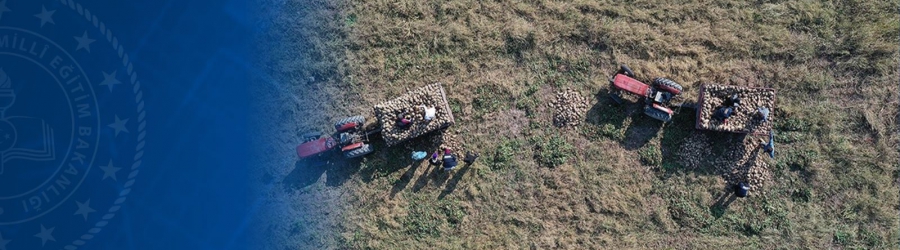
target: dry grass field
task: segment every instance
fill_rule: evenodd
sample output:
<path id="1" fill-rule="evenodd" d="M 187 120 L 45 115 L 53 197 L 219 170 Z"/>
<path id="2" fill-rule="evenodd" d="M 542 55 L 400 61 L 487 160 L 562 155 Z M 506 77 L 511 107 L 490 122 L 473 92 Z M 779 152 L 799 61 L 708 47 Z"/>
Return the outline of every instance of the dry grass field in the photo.
<path id="1" fill-rule="evenodd" d="M 900 4 L 896 1 L 748 1 L 726 0 L 688 1 L 604 1 L 344 0 L 267 0 L 263 10 L 274 18 L 266 22 L 273 30 L 264 37 L 262 85 L 253 93 L 261 98 L 260 177 L 268 200 L 259 206 L 275 209 L 262 231 L 278 249 L 689 249 L 897 249 L 900 245 L 898 134 Z M 682 109 L 671 123 L 662 124 L 640 113 L 640 104 L 612 105 L 607 79 L 621 63 L 629 65 L 644 83 L 662 75 L 685 86 L 684 100 L 695 100 L 701 82 L 777 89 L 777 106 L 774 111 L 777 158 L 769 162 L 773 180 L 747 198 L 723 203 L 726 183 L 711 160 L 740 145 L 742 136 L 694 130 L 694 113 Z M 310 130 L 333 132 L 332 121 L 359 113 L 371 117 L 373 105 L 434 82 L 444 83 L 457 123 L 444 133 L 455 136 L 464 149 L 482 153 L 477 162 L 448 173 L 408 158 L 413 150 L 435 150 L 427 136 L 391 148 L 375 140 L 376 152 L 360 160 L 344 160 L 337 157 L 322 167 L 298 160 L 294 150 L 301 134 Z M 549 104 L 563 88 L 571 88 L 588 99 L 589 109 L 578 127 L 555 128 Z M 706 151 L 701 154 L 684 154 L 687 149 Z M 692 143 L 703 137 L 707 145 Z"/>

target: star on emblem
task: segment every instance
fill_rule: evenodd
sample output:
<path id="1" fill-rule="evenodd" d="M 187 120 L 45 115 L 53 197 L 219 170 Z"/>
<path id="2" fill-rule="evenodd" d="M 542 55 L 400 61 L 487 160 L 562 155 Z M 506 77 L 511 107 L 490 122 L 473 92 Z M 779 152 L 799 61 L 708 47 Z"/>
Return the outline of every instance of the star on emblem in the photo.
<path id="1" fill-rule="evenodd" d="M 116 173 L 121 169 L 113 166 L 112 160 L 111 159 L 107 166 L 103 166 L 99 167 L 104 173 L 102 179 L 103 180 L 110 177 L 115 181 L 117 181 Z M 80 207 L 79 210 L 80 212 Z"/>
<path id="2" fill-rule="evenodd" d="M 41 226 L 41 232 L 33 236 L 40 238 L 42 242 L 43 247 L 48 240 L 52 241 L 56 241 L 54 237 L 53 238 L 52 233 L 55 228 L 56 227 L 51 227 L 50 229 L 46 229 L 42 223 Z"/>
<path id="3" fill-rule="evenodd" d="M 55 23 L 52 18 L 52 16 L 55 12 L 55 10 L 51 11 L 47 11 L 43 5 L 42 6 L 42 12 L 38 14 L 35 15 L 35 17 L 39 18 L 41 22 L 41 28 L 47 23 L 55 24 Z"/>
<path id="4" fill-rule="evenodd" d="M 115 131 L 115 136 L 117 137 L 120 132 L 123 131 L 127 133 L 129 132 L 125 125 L 129 119 L 127 119 L 121 120 L 116 114 L 115 118 L 115 122 L 111 124 L 107 125 L 110 127 L 114 129 Z"/>
<path id="5" fill-rule="evenodd" d="M 0 18 L 2 18 L 4 12 L 8 12 L 12 11 L 6 6 L 6 0 L 2 0 L 1 2 L 0 0 Z"/>
<path id="6" fill-rule="evenodd" d="M 104 80 L 99 84 L 108 86 L 109 90 L 112 91 L 114 85 L 122 83 L 116 79 L 116 77 L 117 71 L 114 71 L 110 74 L 105 73 L 107 72 L 102 72 L 104 76 Z"/>
<path id="7" fill-rule="evenodd" d="M 81 49 L 84 49 L 90 52 L 90 44 L 96 41 L 96 40 L 88 38 L 87 32 L 85 31 L 82 37 L 74 37 L 74 38 L 78 43 L 76 50 L 77 51 Z"/>
<path id="8" fill-rule="evenodd" d="M 12 240 L 7 240 L 3 239 L 2 234 L 0 234 L 0 250 L 7 250 L 6 245 Z"/>
<path id="9" fill-rule="evenodd" d="M 75 201 L 78 208 L 74 215 L 83 215 L 83 216 L 86 222 L 87 221 L 87 217 L 89 213 L 96 212 L 96 210 L 92 209 L 90 206 L 90 199 L 87 200 L 87 201 L 83 203 L 76 201 Z"/>

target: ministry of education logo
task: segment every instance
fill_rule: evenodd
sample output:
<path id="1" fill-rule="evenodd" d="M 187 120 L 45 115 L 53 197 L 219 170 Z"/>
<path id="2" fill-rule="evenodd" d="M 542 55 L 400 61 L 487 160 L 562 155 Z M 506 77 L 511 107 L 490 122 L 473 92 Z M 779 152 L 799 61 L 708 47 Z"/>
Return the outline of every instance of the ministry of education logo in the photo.
<path id="1" fill-rule="evenodd" d="M 0 250 L 31 249 L 76 249 L 84 245 L 110 223 L 122 206 L 135 181 L 142 160 L 145 132 L 145 113 L 140 82 L 128 55 L 118 40 L 102 21 L 86 7 L 72 0 L 0 0 Z"/>

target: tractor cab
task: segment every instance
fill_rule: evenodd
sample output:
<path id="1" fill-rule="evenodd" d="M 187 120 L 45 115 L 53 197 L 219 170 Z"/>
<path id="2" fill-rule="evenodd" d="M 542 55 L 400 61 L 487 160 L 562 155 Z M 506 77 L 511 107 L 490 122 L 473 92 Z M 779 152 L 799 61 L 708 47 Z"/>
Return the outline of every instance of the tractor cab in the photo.
<path id="1" fill-rule="evenodd" d="M 663 91 L 653 91 L 652 98 L 652 102 L 655 103 L 667 103 L 674 97 L 672 93 L 667 92 Z"/>
<path id="2" fill-rule="evenodd" d="M 358 135 L 345 132 L 344 133 L 340 133 L 338 137 L 341 145 L 347 145 L 352 143 L 358 139 L 359 137 Z"/>

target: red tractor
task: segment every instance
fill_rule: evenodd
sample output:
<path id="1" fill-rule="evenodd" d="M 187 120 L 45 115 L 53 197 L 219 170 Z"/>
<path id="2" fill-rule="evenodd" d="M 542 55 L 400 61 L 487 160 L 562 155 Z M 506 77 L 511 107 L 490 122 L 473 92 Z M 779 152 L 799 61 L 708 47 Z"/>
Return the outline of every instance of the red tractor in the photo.
<path id="1" fill-rule="evenodd" d="M 680 85 L 669 79 L 659 77 L 654 79 L 652 85 L 648 85 L 639 81 L 634 78 L 634 72 L 625 65 L 621 65 L 615 76 L 609 80 L 614 89 L 610 96 L 618 104 L 624 103 L 618 92 L 624 91 L 642 97 L 645 104 L 644 110 L 644 114 L 661 121 L 666 122 L 671 121 L 674 111 L 666 106 L 669 101 L 681 93 L 683 89 Z"/>
<path id="2" fill-rule="evenodd" d="M 315 132 L 303 134 L 303 143 L 296 148 L 299 158 L 304 159 L 321 155 L 339 146 L 345 158 L 356 158 L 373 152 L 374 150 L 370 144 L 365 143 L 370 135 L 380 132 L 380 129 L 365 130 L 365 117 L 358 114 L 358 116 L 349 117 L 342 119 L 335 123 L 335 127 L 336 133 L 332 136 L 321 138 L 321 133 Z"/>

